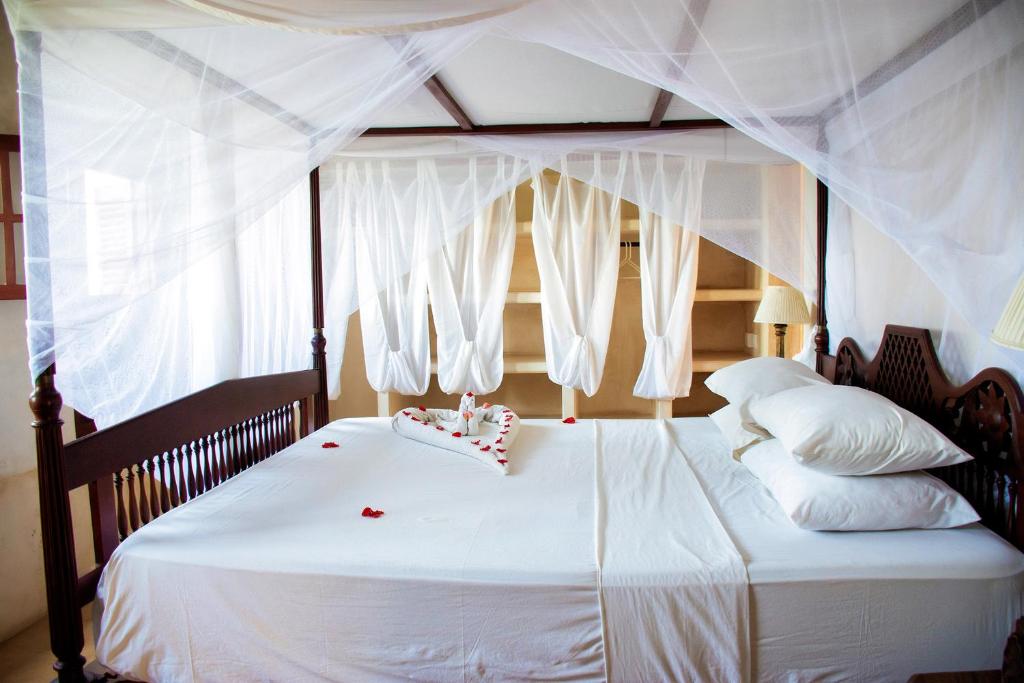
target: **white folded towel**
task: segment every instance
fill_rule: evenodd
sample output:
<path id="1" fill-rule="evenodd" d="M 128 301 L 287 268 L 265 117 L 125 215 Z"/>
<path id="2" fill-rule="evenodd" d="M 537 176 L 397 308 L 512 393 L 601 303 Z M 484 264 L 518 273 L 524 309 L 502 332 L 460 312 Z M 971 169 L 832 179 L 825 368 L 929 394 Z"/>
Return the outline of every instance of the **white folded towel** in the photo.
<path id="1" fill-rule="evenodd" d="M 480 408 L 476 408 L 474 398 L 470 392 L 461 398 L 459 411 L 410 407 L 399 411 L 393 416 L 392 427 L 399 435 L 447 450 L 469 456 L 503 473 L 508 474 L 509 451 L 519 431 L 520 420 L 517 414 L 506 406 L 485 404 Z"/>

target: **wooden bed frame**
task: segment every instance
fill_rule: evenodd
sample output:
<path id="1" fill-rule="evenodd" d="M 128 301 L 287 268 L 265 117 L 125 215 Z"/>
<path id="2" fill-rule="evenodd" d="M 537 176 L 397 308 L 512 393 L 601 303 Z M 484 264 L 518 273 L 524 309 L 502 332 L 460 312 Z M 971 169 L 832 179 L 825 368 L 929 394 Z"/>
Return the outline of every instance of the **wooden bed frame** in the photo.
<path id="1" fill-rule="evenodd" d="M 91 420 L 76 413 L 76 439 L 66 444 L 62 436 L 61 397 L 54 384 L 54 366 L 39 376 L 30 402 L 35 418 L 42 534 L 51 643 L 58 681 L 72 683 L 90 680 L 84 669 L 82 607 L 92 601 L 101 572 L 119 542 L 142 525 L 214 487 L 248 467 L 270 456 L 328 422 L 318 169 L 310 173 L 312 304 L 313 308 L 312 370 L 227 381 L 98 432 Z M 935 471 L 974 504 L 985 524 L 1019 548 L 1024 550 L 1024 398 L 1014 379 L 1002 370 L 987 369 L 962 386 L 951 385 L 940 367 L 928 330 L 889 326 L 877 355 L 869 363 L 850 338 L 840 342 L 835 356 L 828 356 L 828 334 L 824 303 L 828 189 L 818 181 L 817 250 L 818 309 L 815 342 L 818 371 L 836 383 L 860 386 L 882 394 L 931 422 L 976 458 L 972 462 Z M 71 491 L 85 485 L 89 491 L 96 567 L 81 577 L 77 568 L 70 498 Z"/>

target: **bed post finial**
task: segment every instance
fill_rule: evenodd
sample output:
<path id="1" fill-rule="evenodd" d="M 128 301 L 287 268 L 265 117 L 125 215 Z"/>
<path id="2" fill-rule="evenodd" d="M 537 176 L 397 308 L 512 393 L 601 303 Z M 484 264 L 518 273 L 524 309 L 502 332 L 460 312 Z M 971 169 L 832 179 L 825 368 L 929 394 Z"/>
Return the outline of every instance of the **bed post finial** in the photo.
<path id="1" fill-rule="evenodd" d="M 824 357 L 829 353 L 829 337 L 825 307 L 825 293 L 826 279 L 825 268 L 827 241 L 828 211 L 828 187 L 822 180 L 817 179 L 817 241 L 816 262 L 817 296 L 817 318 L 814 339 L 816 359 L 816 372 L 823 373 Z"/>
<path id="2" fill-rule="evenodd" d="M 309 177 L 310 199 L 311 261 L 313 326 L 313 336 L 311 340 L 313 359 L 313 367 L 319 373 L 319 388 L 313 399 L 313 409 L 314 425 L 317 430 L 328 423 L 328 400 L 326 374 L 327 369 L 326 354 L 326 339 L 323 332 L 324 316 L 322 249 L 319 174 L 319 166 L 311 171 Z"/>
<path id="3" fill-rule="evenodd" d="M 28 403 L 35 417 L 33 424 L 36 440 L 41 526 L 51 649 L 57 659 L 54 666 L 59 683 L 80 683 L 87 680 L 83 670 L 85 660 L 81 653 L 84 643 L 83 624 L 77 598 L 78 579 L 70 505 L 64 463 L 63 421 L 60 417 L 62 398 L 54 383 L 55 369 L 53 364 L 37 377 Z"/>

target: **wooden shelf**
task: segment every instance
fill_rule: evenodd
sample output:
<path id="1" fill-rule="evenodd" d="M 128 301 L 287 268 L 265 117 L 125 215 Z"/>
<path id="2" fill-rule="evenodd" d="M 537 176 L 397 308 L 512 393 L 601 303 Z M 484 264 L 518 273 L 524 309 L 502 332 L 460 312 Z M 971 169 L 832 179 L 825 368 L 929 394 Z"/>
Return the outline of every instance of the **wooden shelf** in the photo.
<path id="1" fill-rule="evenodd" d="M 748 351 L 694 351 L 693 356 L 693 371 L 699 373 L 707 373 L 716 371 L 720 369 L 736 363 L 753 357 Z"/>
<path id="2" fill-rule="evenodd" d="M 700 288 L 696 290 L 695 302 L 759 302 L 763 295 L 760 289 L 726 288 Z M 542 301 L 540 291 L 511 291 L 507 293 L 506 303 L 513 304 L 538 304 Z"/>
<path id="3" fill-rule="evenodd" d="M 694 302 L 759 302 L 762 298 L 762 290 L 754 288 L 752 289 L 730 288 L 697 288 Z"/>
<path id="4" fill-rule="evenodd" d="M 504 374 L 546 374 L 547 370 L 545 358 L 544 354 L 505 354 L 504 359 Z M 432 374 L 437 374 L 437 362 L 436 358 L 432 358 L 431 363 L 431 370 Z"/>
<path id="5" fill-rule="evenodd" d="M 510 291 L 507 293 L 506 304 L 539 304 L 541 301 L 541 293 L 538 291 Z"/>

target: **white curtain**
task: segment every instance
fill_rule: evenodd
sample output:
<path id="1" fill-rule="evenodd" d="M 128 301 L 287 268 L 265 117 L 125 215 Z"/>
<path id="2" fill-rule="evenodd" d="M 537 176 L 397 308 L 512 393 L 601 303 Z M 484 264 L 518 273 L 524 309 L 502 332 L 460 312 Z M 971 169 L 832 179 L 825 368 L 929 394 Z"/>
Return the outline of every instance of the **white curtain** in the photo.
<path id="1" fill-rule="evenodd" d="M 620 233 L 621 186 L 625 172 L 625 158 L 620 154 L 612 178 L 597 179 L 607 171 L 598 153 L 589 157 L 592 171 L 591 183 L 572 179 L 567 170 L 568 158 L 557 165 L 561 175 L 552 181 L 540 173 L 533 176 L 534 204 L 532 227 L 533 244 L 541 282 L 541 305 L 546 364 L 549 378 L 557 384 L 582 391 L 589 397 L 596 393 L 601 381 L 607 352 L 617 285 Z M 614 190 L 609 194 L 596 186 L 610 183 Z"/>
<path id="2" fill-rule="evenodd" d="M 516 236 L 514 192 L 507 192 L 477 214 L 470 225 L 452 241 L 441 246 L 429 260 L 428 275 L 431 306 L 437 343 L 437 364 L 438 384 L 448 394 L 471 392 L 487 395 L 497 389 L 503 379 L 503 315 L 512 265 Z"/>
<path id="3" fill-rule="evenodd" d="M 692 376 L 692 337 L 691 314 L 696 288 L 700 236 L 689 226 L 697 226 L 700 220 L 704 162 L 693 159 L 676 160 L 675 168 L 667 169 L 664 156 L 660 154 L 642 164 L 639 153 L 631 155 L 638 186 L 645 189 L 640 206 L 640 248 L 642 320 L 646 344 L 643 362 L 633 393 L 642 398 L 665 400 L 689 395 Z M 680 225 L 664 218 L 648 207 L 681 206 L 687 219 Z"/>
<path id="4" fill-rule="evenodd" d="M 359 307 L 368 379 L 375 390 L 417 395 L 425 393 L 430 379 L 428 292 L 437 332 L 439 384 L 447 393 L 492 391 L 502 380 L 503 310 L 515 241 L 515 217 L 512 191 L 526 176 L 529 170 L 515 158 L 466 146 L 458 141 L 440 141 L 420 147 L 417 155 L 387 143 L 355 145 L 335 156 L 322 170 L 323 231 L 333 237 L 325 242 L 326 317 L 342 320 Z M 344 252 L 346 243 L 355 243 L 354 253 Z M 351 297 L 351 283 L 357 283 L 358 297 Z"/>
<path id="5" fill-rule="evenodd" d="M 393 169 L 388 161 L 378 162 L 349 162 L 345 168 L 343 200 L 349 203 L 348 210 L 343 210 L 341 232 L 351 234 L 356 244 L 356 275 L 367 378 L 374 391 L 420 395 L 426 392 L 430 375 L 430 356 L 428 326 L 426 264 L 424 257 L 428 237 L 421 228 L 418 189 L 414 174 L 410 180 L 408 168 Z"/>

